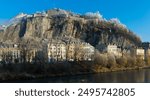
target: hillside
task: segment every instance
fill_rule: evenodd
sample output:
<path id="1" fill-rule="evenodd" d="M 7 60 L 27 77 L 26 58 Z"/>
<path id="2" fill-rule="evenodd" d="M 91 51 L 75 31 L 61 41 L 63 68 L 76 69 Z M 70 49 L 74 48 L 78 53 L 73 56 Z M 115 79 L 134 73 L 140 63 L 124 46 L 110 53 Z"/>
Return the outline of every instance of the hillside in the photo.
<path id="1" fill-rule="evenodd" d="M 141 41 L 139 37 L 131 31 L 127 29 L 125 25 L 121 24 L 117 19 L 106 20 L 98 13 L 100 12 L 94 13 L 87 13 L 84 15 L 77 14 L 67 11 L 59 9 L 54 9 L 44 12 L 38 12 L 34 14 L 30 15 L 24 14 L 23 13 L 19 15 L 12 19 L 5 29 L 0 31 L 0 41 L 3 42 L 20 42 L 23 40 L 33 40 L 38 41 L 42 43 L 42 40 L 58 39 L 71 38 L 77 38 L 84 41 L 89 43 L 99 49 L 109 44 L 116 44 L 120 47 L 125 48 L 129 48 L 132 46 L 137 46 L 141 44 Z"/>

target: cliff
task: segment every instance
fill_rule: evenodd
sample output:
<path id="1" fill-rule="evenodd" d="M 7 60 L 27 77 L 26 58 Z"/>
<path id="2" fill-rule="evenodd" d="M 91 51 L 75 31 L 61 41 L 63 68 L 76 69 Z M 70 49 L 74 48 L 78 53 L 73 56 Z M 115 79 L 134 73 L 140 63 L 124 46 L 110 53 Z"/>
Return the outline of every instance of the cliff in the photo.
<path id="1" fill-rule="evenodd" d="M 1 36 L 0 39 L 1 42 L 5 42 L 9 41 L 14 42 L 18 42 L 24 40 L 30 40 L 41 41 L 46 39 L 50 40 L 51 39 L 62 39 L 66 37 L 71 38 L 76 38 L 84 41 L 89 43 L 97 48 L 101 49 L 102 47 L 107 45 L 110 44 L 116 44 L 121 47 L 126 48 L 128 48 L 132 46 L 137 46 L 142 43 L 141 42 L 140 38 L 124 26 L 122 24 L 115 22 L 111 20 L 107 21 L 107 20 L 100 18 L 102 17 L 97 15 L 99 14 L 92 15 L 88 14 L 83 15 L 75 14 L 74 13 L 59 9 L 53 9 L 43 13 L 37 13 L 30 15 L 25 15 L 20 18 L 19 16 L 19 21 L 14 22 L 16 23 L 9 24 L 5 30 L 1 30 L 0 33 Z"/>

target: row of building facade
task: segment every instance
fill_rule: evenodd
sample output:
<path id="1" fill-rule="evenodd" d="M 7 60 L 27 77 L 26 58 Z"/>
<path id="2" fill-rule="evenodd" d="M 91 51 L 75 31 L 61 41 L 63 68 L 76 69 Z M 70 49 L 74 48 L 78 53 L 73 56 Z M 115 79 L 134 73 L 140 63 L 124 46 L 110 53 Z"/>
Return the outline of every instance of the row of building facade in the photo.
<path id="1" fill-rule="evenodd" d="M 123 49 L 123 50 L 116 45 L 108 45 L 106 49 L 107 53 L 112 54 L 118 57 L 125 56 L 123 55 L 127 56 L 126 55 L 134 56 L 140 58 L 144 60 L 150 59 L 150 43 L 148 42 L 144 42 L 144 44 L 143 42 L 141 46 L 137 48 Z"/>
<path id="2" fill-rule="evenodd" d="M 52 62 L 69 61 L 92 61 L 94 56 L 95 48 L 88 43 L 80 42 L 77 43 L 73 42 L 67 43 L 55 41 L 48 42 L 46 50 L 41 49 L 37 48 L 33 48 L 27 49 L 19 47 L 21 46 L 15 45 L 4 45 L 0 47 L 0 62 L 11 63 L 17 63 L 30 62 L 34 62 L 37 60 L 35 59 L 40 59 L 39 57 L 45 56 L 43 58 L 44 60 L 42 61 Z"/>
<path id="3" fill-rule="evenodd" d="M 80 42 L 76 43 L 78 42 L 72 42 L 65 44 L 67 43 L 59 42 L 50 42 L 48 45 L 48 62 L 63 61 L 92 61 L 94 58 L 95 48 L 88 43 Z"/>
<path id="4" fill-rule="evenodd" d="M 0 48 L 0 62 L 9 63 L 19 63 L 28 62 L 32 62 L 33 60 L 36 56 L 37 49 L 35 48 L 33 48 L 29 50 L 28 51 L 19 47 L 17 46 L 19 45 L 13 44 L 7 44 L 9 45 L 4 44 L 6 45 L 1 45 Z"/>
<path id="5" fill-rule="evenodd" d="M 66 43 L 61 41 L 52 41 L 48 43 L 46 47 L 46 50 L 39 49 L 34 47 L 31 48 L 26 50 L 27 49 L 20 48 L 20 46 L 15 44 L 16 45 L 1 45 L 0 48 L 0 62 L 4 61 L 6 63 L 16 63 L 31 62 L 35 62 L 35 61 L 40 58 L 38 57 L 45 56 L 42 58 L 47 59 L 42 61 L 53 62 L 72 61 L 93 61 L 94 59 L 95 52 L 95 48 L 88 43 L 82 42 L 77 42 L 75 41 Z M 143 42 L 142 47 L 138 48 L 128 49 L 123 49 L 123 50 L 116 45 L 109 45 L 104 49 L 105 53 L 110 54 L 112 54 L 118 57 L 120 57 L 128 55 L 133 55 L 139 57 L 144 60 L 149 58 L 150 56 L 150 43 L 144 43 Z M 44 53 L 41 53 L 42 52 Z"/>

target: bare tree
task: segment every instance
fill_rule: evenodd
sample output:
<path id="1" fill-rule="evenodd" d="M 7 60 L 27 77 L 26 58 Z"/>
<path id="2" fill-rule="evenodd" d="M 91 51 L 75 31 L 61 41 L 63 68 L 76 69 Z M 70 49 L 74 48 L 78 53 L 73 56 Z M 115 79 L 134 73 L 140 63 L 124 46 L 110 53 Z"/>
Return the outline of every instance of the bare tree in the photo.
<path id="1" fill-rule="evenodd" d="M 109 68 L 117 66 L 116 65 L 116 60 L 114 55 L 110 55 L 109 53 L 108 58 L 108 62 L 107 67 Z"/>
<path id="2" fill-rule="evenodd" d="M 127 59 L 124 55 L 123 57 L 120 57 L 116 58 L 116 61 L 119 67 L 125 67 L 127 63 Z"/>
<path id="3" fill-rule="evenodd" d="M 94 57 L 95 59 L 94 60 L 95 64 L 96 64 L 102 67 L 106 67 L 108 62 L 108 59 L 106 54 L 99 54 L 101 53 L 97 50 L 96 49 Z"/>

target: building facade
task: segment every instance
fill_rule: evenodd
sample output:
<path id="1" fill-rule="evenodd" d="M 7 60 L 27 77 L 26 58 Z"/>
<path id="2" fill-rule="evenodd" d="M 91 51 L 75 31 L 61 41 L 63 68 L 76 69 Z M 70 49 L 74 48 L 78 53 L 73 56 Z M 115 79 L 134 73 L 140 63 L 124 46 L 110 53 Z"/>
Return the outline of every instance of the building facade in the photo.
<path id="1" fill-rule="evenodd" d="M 145 50 L 142 48 L 137 48 L 136 51 L 136 57 L 138 57 L 144 60 L 145 58 Z"/>
<path id="2" fill-rule="evenodd" d="M 38 56 L 37 52 L 39 51 L 35 48 L 32 48 L 32 49 L 26 52 L 25 56 L 26 58 L 25 57 L 26 62 L 33 63 L 37 60 L 35 59 L 38 59 L 37 54 Z"/>
<path id="3" fill-rule="evenodd" d="M 48 53 L 48 62 L 54 62 L 61 61 L 65 61 L 66 59 L 66 45 L 64 43 L 58 42 L 50 42 L 48 45 L 48 51 L 47 49 Z"/>
<path id="4" fill-rule="evenodd" d="M 75 51 L 76 47 L 76 44 L 74 43 L 71 43 L 67 44 L 67 48 L 66 46 L 67 50 L 67 54 L 66 52 L 67 57 L 67 61 L 74 61 L 75 59 L 75 55 L 76 51 L 75 53 L 76 49 Z"/>
<path id="5" fill-rule="evenodd" d="M 122 56 L 122 52 L 120 48 L 117 47 L 117 45 L 108 45 L 106 49 L 106 51 L 108 54 L 112 54 L 118 57 L 121 57 Z M 124 50 L 124 52 L 125 52 L 125 51 Z"/>
<path id="6" fill-rule="evenodd" d="M 67 61 L 89 61 L 93 60 L 94 52 L 94 47 L 87 43 L 79 42 L 70 42 L 66 43 L 60 42 L 50 42 L 48 45 L 48 62 Z"/>
<path id="7" fill-rule="evenodd" d="M 11 63 L 17 63 L 30 62 L 30 63 L 34 61 L 35 61 L 37 53 L 38 50 L 36 48 L 32 48 L 29 50 L 23 49 L 19 47 L 17 46 L 19 45 L 13 44 L 3 44 L 2 46 L 1 44 L 0 51 L 0 62 Z"/>
<path id="8" fill-rule="evenodd" d="M 88 43 L 81 43 L 79 46 L 79 48 L 77 52 L 77 56 L 78 54 L 77 59 L 79 61 L 90 61 L 94 60 L 94 58 L 95 48 Z"/>
<path id="9" fill-rule="evenodd" d="M 17 63 L 21 62 L 21 50 L 16 47 L 12 46 L 8 46 L 6 47 L 4 46 L 0 48 L 0 61 L 3 61 L 7 63 Z"/>

